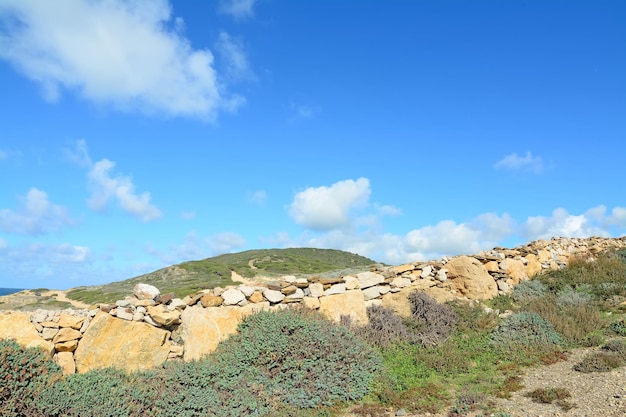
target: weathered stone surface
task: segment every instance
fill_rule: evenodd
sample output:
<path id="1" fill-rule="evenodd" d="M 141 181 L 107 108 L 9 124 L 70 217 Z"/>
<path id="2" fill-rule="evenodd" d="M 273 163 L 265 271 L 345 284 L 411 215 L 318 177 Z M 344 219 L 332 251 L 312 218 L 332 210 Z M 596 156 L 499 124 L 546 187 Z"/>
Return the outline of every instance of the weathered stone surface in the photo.
<path id="1" fill-rule="evenodd" d="M 58 323 L 59 327 L 67 327 L 72 328 L 78 330 L 80 329 L 85 319 L 84 317 L 78 317 L 67 314 L 61 314 Z"/>
<path id="2" fill-rule="evenodd" d="M 487 271 L 483 264 L 478 260 L 472 257 L 464 256 L 460 256 L 451 259 L 446 265 L 447 274 L 452 283 L 452 288 L 456 290 L 462 295 L 472 299 L 477 299 L 481 300 L 493 298 L 498 294 L 498 289 L 495 281 Z"/>
<path id="3" fill-rule="evenodd" d="M 528 277 L 532 277 L 536 275 L 541 272 L 542 269 L 541 264 L 537 255 L 532 254 L 528 254 L 525 258 L 527 259 L 526 270 L 527 275 Z"/>
<path id="4" fill-rule="evenodd" d="M 401 265 L 393 267 L 393 270 L 396 275 L 400 275 L 404 273 L 405 272 L 412 271 L 415 269 L 415 265 L 411 264 L 403 264 L 405 265 Z"/>
<path id="5" fill-rule="evenodd" d="M 22 312 L 0 312 L 0 339 L 8 338 L 13 339 L 22 346 L 27 347 L 41 347 L 51 359 L 54 352 L 54 344 L 43 339 L 31 323 L 30 318 L 30 313 Z"/>
<path id="6" fill-rule="evenodd" d="M 526 267 L 521 260 L 513 259 L 506 259 L 500 262 L 500 268 L 506 271 L 513 285 L 517 285 L 519 282 L 527 280 L 528 276 Z"/>
<path id="7" fill-rule="evenodd" d="M 380 296 L 381 294 L 381 290 L 380 286 L 373 286 L 362 290 L 363 296 L 365 300 L 366 301 L 374 299 Z"/>
<path id="8" fill-rule="evenodd" d="M 318 298 L 314 297 L 304 297 L 302 300 L 303 306 L 310 309 L 318 309 L 320 306 L 320 302 Z"/>
<path id="9" fill-rule="evenodd" d="M 74 355 L 77 370 L 80 374 L 96 368 L 115 367 L 130 371 L 150 369 L 160 365 L 167 359 L 170 349 L 169 332 L 152 326 L 146 323 L 127 321 L 115 318 L 103 312 L 96 314 L 91 324 L 83 336 Z"/>
<path id="10" fill-rule="evenodd" d="M 52 341 L 56 344 L 70 341 L 79 339 L 83 336 L 80 331 L 70 328 L 62 328 L 54 337 Z"/>
<path id="11" fill-rule="evenodd" d="M 174 324 L 180 323 L 181 311 L 176 309 L 170 310 L 161 304 L 157 306 L 152 306 L 146 307 L 147 313 L 149 314 L 153 321 L 162 326 L 168 327 Z"/>
<path id="12" fill-rule="evenodd" d="M 401 277 L 397 277 L 392 280 L 391 285 L 392 287 L 403 288 L 410 286 L 412 281 L 410 279 Z"/>
<path id="13" fill-rule="evenodd" d="M 431 287 L 422 291 L 441 304 L 455 299 L 455 297 L 450 291 L 443 288 L 435 287 Z"/>
<path id="14" fill-rule="evenodd" d="M 70 340 L 72 341 L 63 342 L 55 344 L 55 350 L 58 352 L 71 352 L 75 351 L 78 345 L 78 340 Z"/>
<path id="15" fill-rule="evenodd" d="M 381 275 L 373 272 L 365 272 L 357 274 L 357 278 L 359 282 L 359 286 L 362 290 L 379 284 L 384 282 L 385 278 Z"/>
<path id="16" fill-rule="evenodd" d="M 132 321 L 134 317 L 134 313 L 132 309 L 128 308 L 124 308 L 118 307 L 116 310 L 116 317 L 117 317 L 124 320 Z"/>
<path id="17" fill-rule="evenodd" d="M 285 297 L 286 296 L 279 291 L 268 289 L 267 289 L 263 291 L 263 295 L 269 302 L 273 303 L 277 303 L 282 301 Z"/>
<path id="18" fill-rule="evenodd" d="M 319 283 L 311 283 L 309 287 L 309 292 L 311 297 L 321 297 L 324 293 L 324 288 L 323 284 Z"/>
<path id="19" fill-rule="evenodd" d="M 226 290 L 221 296 L 224 300 L 224 305 L 229 306 L 236 305 L 247 298 L 240 290 L 231 288 Z"/>
<path id="20" fill-rule="evenodd" d="M 250 297 L 256 290 L 256 288 L 249 286 L 244 285 L 240 285 L 236 288 L 243 293 L 246 298 Z"/>
<path id="21" fill-rule="evenodd" d="M 346 292 L 346 287 L 345 283 L 339 283 L 331 286 L 331 287 L 324 291 L 324 296 L 327 296 L 335 294 L 341 294 Z"/>
<path id="22" fill-rule="evenodd" d="M 297 289 L 299 288 L 294 285 L 290 285 L 281 289 L 281 292 L 286 295 L 290 295 L 296 292 Z"/>
<path id="23" fill-rule="evenodd" d="M 338 294 L 322 297 L 319 299 L 320 303 L 320 311 L 326 315 L 330 319 L 339 323 L 342 315 L 349 315 L 355 323 L 362 324 L 367 324 L 368 320 L 366 312 L 366 307 L 363 293 L 359 290 L 350 290 L 342 294 Z"/>
<path id="24" fill-rule="evenodd" d="M 153 300 L 160 296 L 160 291 L 155 287 L 148 284 L 140 283 L 135 285 L 133 289 L 133 293 L 136 298 L 140 300 Z"/>
<path id="25" fill-rule="evenodd" d="M 206 294 L 201 297 L 200 300 L 201 305 L 206 308 L 207 307 L 215 307 L 219 306 L 223 304 L 224 300 L 221 296 L 217 296 L 210 294 Z"/>
<path id="26" fill-rule="evenodd" d="M 60 327 L 58 323 L 59 322 L 47 321 L 43 321 L 39 323 L 42 327 L 46 328 L 50 328 L 59 329 Z"/>
<path id="27" fill-rule="evenodd" d="M 262 292 L 260 291 L 255 291 L 248 299 L 249 302 L 254 303 L 259 303 L 265 300 L 265 299 Z"/>
<path id="28" fill-rule="evenodd" d="M 74 359 L 73 354 L 69 351 L 61 351 L 55 355 L 55 361 L 62 369 L 63 375 L 71 375 L 76 372 L 76 368 Z"/>
<path id="29" fill-rule="evenodd" d="M 44 340 L 51 340 L 55 337 L 59 330 L 58 328 L 54 328 L 44 327 L 42 331 L 41 336 L 42 336 Z"/>
<path id="30" fill-rule="evenodd" d="M 423 279 L 429 277 L 433 270 L 433 267 L 429 265 L 423 268 L 421 273 L 419 277 Z"/>
<path id="31" fill-rule="evenodd" d="M 408 295 L 414 290 L 404 289 L 402 291 L 395 293 L 391 293 L 385 294 L 382 298 L 382 306 L 384 307 L 393 309 L 397 314 L 403 317 L 407 317 L 407 318 L 411 316 L 411 306 L 408 300 Z"/>
<path id="32" fill-rule="evenodd" d="M 359 282 L 357 278 L 352 276 L 345 276 L 344 278 L 346 290 L 350 290 L 359 288 Z"/>
<path id="33" fill-rule="evenodd" d="M 296 287 L 296 291 L 286 297 L 286 299 L 296 300 L 300 300 L 305 297 L 303 289 L 297 288 Z"/>
<path id="34" fill-rule="evenodd" d="M 261 310 L 269 308 L 269 302 L 261 302 L 263 303 L 251 304 L 244 307 L 235 307 L 229 306 L 202 308 L 199 306 L 189 307 L 183 311 L 181 318 L 180 333 L 185 345 L 184 360 L 189 361 L 199 359 L 215 350 L 219 342 L 225 340 L 228 336 L 236 331 L 238 325 L 245 316 Z"/>
<path id="35" fill-rule="evenodd" d="M 449 278 L 447 278 L 447 274 L 448 270 L 445 268 L 441 268 L 443 269 L 438 270 L 435 277 L 437 281 L 444 282 Z"/>
<path id="36" fill-rule="evenodd" d="M 496 272 L 500 270 L 499 263 L 496 261 L 492 260 L 492 261 L 487 262 L 484 264 L 485 268 L 488 272 Z"/>

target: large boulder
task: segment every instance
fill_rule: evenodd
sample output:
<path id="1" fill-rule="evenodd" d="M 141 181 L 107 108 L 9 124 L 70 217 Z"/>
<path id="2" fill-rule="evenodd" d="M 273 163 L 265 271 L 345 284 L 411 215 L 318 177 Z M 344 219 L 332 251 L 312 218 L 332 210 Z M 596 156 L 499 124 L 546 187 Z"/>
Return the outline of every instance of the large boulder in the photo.
<path id="1" fill-rule="evenodd" d="M 500 267 L 508 274 L 511 281 L 509 284 L 516 285 L 523 281 L 528 280 L 529 276 L 528 275 L 526 266 L 521 260 L 513 259 L 506 259 L 500 262 Z"/>
<path id="2" fill-rule="evenodd" d="M 452 287 L 462 295 L 470 299 L 484 300 L 492 298 L 498 295 L 498 288 L 495 281 L 481 262 L 475 258 L 467 256 L 460 256 L 450 259 L 446 265 L 447 275 L 451 282 Z"/>
<path id="3" fill-rule="evenodd" d="M 344 293 L 325 296 L 319 298 L 320 306 L 319 310 L 327 317 L 331 320 L 338 322 L 341 320 L 341 316 L 344 315 L 350 316 L 353 322 L 364 325 L 368 323 L 365 300 L 363 292 L 359 290 L 349 290 Z"/>
<path id="4" fill-rule="evenodd" d="M 158 366 L 167 360 L 170 349 L 169 332 L 165 330 L 157 328 L 146 323 L 121 320 L 101 311 L 94 318 L 81 339 L 74 355 L 77 372 L 82 373 L 96 368 L 115 367 L 130 371 L 150 369 Z"/>
<path id="5" fill-rule="evenodd" d="M 203 308 L 198 305 L 186 308 L 181 315 L 180 336 L 184 341 L 184 361 L 190 361 L 195 360 L 211 353 L 216 349 L 219 342 L 224 341 L 227 337 L 236 332 L 238 325 L 245 316 L 261 310 L 269 308 L 269 301 L 238 307 L 228 306 Z"/>
<path id="6" fill-rule="evenodd" d="M 22 312 L 0 312 L 0 339 L 12 339 L 25 348 L 36 347 L 43 349 L 46 354 L 52 359 L 54 352 L 54 344 L 50 341 L 43 339 L 30 321 L 30 313 Z"/>

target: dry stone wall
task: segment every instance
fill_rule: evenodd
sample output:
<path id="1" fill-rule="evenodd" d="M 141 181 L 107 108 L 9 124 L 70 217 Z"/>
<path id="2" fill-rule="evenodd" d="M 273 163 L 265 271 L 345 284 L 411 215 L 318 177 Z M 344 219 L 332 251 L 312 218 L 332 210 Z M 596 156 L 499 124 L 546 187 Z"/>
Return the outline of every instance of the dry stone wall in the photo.
<path id="1" fill-rule="evenodd" d="M 298 305 L 318 310 L 336 322 L 347 314 L 354 323 L 367 324 L 366 307 L 379 304 L 391 308 L 401 315 L 410 315 L 407 297 L 412 291 L 423 291 L 441 303 L 455 299 L 482 300 L 510 292 L 514 286 L 544 271 L 565 267 L 574 257 L 592 258 L 604 250 L 626 248 L 626 238 L 557 238 L 547 241 L 536 241 L 513 249 L 497 248 L 470 256 L 445 257 L 438 261 L 418 262 L 395 266 L 376 266 L 371 271 L 334 278 L 298 278 L 290 276 L 259 286 L 242 285 L 204 290 L 181 299 L 171 294 L 162 295 L 157 288 L 144 284 L 137 284 L 132 295 L 113 304 L 101 304 L 90 310 L 36 311 L 32 313 L 14 312 L 0 313 L 0 338 L 9 337 L 26 346 L 42 346 L 63 368 L 65 373 L 84 372 L 100 367 L 115 366 L 129 371 L 156 367 L 168 360 L 195 360 L 214 351 L 218 344 L 236 331 L 237 326 L 244 317 L 255 312 Z"/>

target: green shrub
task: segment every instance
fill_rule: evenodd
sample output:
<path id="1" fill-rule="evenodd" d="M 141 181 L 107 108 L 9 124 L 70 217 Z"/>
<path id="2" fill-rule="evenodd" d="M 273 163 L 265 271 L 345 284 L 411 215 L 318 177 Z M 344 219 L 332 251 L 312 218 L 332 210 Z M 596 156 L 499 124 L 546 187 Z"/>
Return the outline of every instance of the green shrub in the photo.
<path id="1" fill-rule="evenodd" d="M 554 402 L 565 411 L 567 411 L 575 407 L 568 399 L 572 397 L 568 389 L 564 388 L 554 388 L 551 387 L 547 388 L 538 388 L 524 395 L 530 398 L 536 403 L 551 404 Z"/>
<path id="2" fill-rule="evenodd" d="M 529 280 L 521 282 L 517 285 L 513 287 L 511 294 L 511 298 L 516 302 L 521 304 L 525 304 L 535 299 L 543 296 L 547 293 L 548 289 L 546 285 L 539 280 Z"/>
<path id="3" fill-rule="evenodd" d="M 492 343 L 496 346 L 503 349 L 513 348 L 520 346 L 532 349 L 541 349 L 558 345 L 563 344 L 563 339 L 555 330 L 551 323 L 546 320 L 536 313 L 528 312 L 522 312 L 513 314 L 503 319 L 496 329 L 492 332 L 491 337 Z"/>
<path id="4" fill-rule="evenodd" d="M 592 300 L 592 295 L 583 288 L 579 290 L 575 289 L 571 286 L 567 286 L 560 290 L 556 294 L 556 304 L 561 307 L 574 307 L 589 304 Z"/>
<path id="5" fill-rule="evenodd" d="M 103 368 L 89 371 L 85 373 L 75 374 L 59 380 L 46 390 L 41 392 L 37 398 L 37 408 L 44 416 L 53 417 L 78 417 L 90 415 L 105 417 L 117 417 L 138 416 L 142 415 L 147 403 L 151 403 L 151 396 L 135 389 L 144 384 L 141 375 L 127 375 L 124 371 L 112 368 Z M 133 381 L 138 377 L 140 381 Z"/>
<path id="6" fill-rule="evenodd" d="M 621 319 L 614 322 L 613 322 L 609 325 L 609 329 L 614 333 L 619 336 L 626 336 L 626 319 Z"/>
<path id="7" fill-rule="evenodd" d="M 27 410 L 30 410 L 33 405 L 33 399 L 36 394 L 47 387 L 57 378 L 61 376 L 61 370 L 56 364 L 52 363 L 42 350 L 35 348 L 24 348 L 13 340 L 0 339 L 0 417 L 18 417 L 26 415 Z"/>
<path id="8" fill-rule="evenodd" d="M 613 352 L 621 356 L 626 360 L 626 341 L 623 339 L 613 339 L 606 342 L 602 347 L 602 349 L 609 352 Z"/>
<path id="9" fill-rule="evenodd" d="M 285 403 L 291 406 L 307 408 L 330 405 L 336 402 L 359 399 L 367 393 L 369 386 L 382 362 L 376 351 L 360 340 L 345 326 L 334 325 L 319 314 L 305 309 L 287 309 L 270 312 L 262 312 L 245 318 L 238 327 L 238 332 L 219 345 L 211 359 L 218 367 L 220 376 L 214 387 L 219 391 L 232 390 L 252 392 L 251 398 L 235 393 L 229 404 L 247 412 L 261 411 L 272 408 L 273 403 Z"/>

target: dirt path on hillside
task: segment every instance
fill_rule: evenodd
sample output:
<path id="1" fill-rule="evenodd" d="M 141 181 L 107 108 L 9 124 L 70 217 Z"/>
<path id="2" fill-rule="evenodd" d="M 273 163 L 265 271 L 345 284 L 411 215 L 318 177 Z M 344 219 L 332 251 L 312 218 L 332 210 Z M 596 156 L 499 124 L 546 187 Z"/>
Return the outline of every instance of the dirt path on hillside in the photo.
<path id="1" fill-rule="evenodd" d="M 63 290 L 52 290 L 46 291 L 41 293 L 42 296 L 49 296 L 56 299 L 58 301 L 63 302 L 67 302 L 71 304 L 78 309 L 88 309 L 92 305 L 81 302 L 82 301 L 73 300 L 67 297 L 67 291 Z"/>

